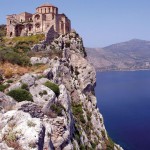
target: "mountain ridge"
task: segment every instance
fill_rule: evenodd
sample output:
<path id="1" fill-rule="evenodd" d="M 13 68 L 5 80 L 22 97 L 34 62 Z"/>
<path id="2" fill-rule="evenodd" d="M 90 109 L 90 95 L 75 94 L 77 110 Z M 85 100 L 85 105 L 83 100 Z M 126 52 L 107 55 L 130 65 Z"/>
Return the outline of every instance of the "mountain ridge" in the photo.
<path id="1" fill-rule="evenodd" d="M 93 64 L 96 69 L 97 70 L 102 71 L 111 70 L 123 70 L 121 71 L 128 70 L 137 70 L 150 69 L 150 41 L 137 39 L 131 39 L 131 40 L 114 44 L 101 48 L 86 48 L 86 49 L 88 56 L 89 61 Z"/>

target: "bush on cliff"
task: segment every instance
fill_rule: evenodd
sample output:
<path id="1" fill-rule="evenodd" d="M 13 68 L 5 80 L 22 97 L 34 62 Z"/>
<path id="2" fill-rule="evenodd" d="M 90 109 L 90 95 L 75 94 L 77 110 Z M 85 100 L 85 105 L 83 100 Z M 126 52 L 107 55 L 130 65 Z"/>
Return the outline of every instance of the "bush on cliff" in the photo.
<path id="1" fill-rule="evenodd" d="M 51 89 L 56 95 L 58 97 L 60 93 L 58 85 L 56 85 L 56 84 L 49 81 L 47 81 L 44 85 Z"/>
<path id="2" fill-rule="evenodd" d="M 15 46 L 13 48 L 14 51 L 20 53 L 25 53 L 29 51 L 30 51 L 30 45 L 32 44 L 29 44 L 33 42 L 20 41 L 18 42 L 17 42 Z"/>
<path id="3" fill-rule="evenodd" d="M 11 39 L 6 39 L 9 40 L 13 43 L 24 42 L 29 43 L 29 46 L 32 46 L 34 44 L 38 44 L 39 42 L 44 40 L 45 39 L 45 35 L 43 34 L 36 34 L 38 35 L 25 36 L 21 36 L 15 37 Z"/>
<path id="4" fill-rule="evenodd" d="M 8 92 L 7 94 L 12 97 L 17 101 L 19 102 L 24 101 L 33 101 L 32 96 L 28 91 L 24 89 L 18 88 L 19 89 L 15 89 Z"/>
<path id="5" fill-rule="evenodd" d="M 0 91 L 3 92 L 4 92 L 4 90 L 9 86 L 7 85 L 0 84 Z"/>
<path id="6" fill-rule="evenodd" d="M 59 103 L 54 103 L 56 104 L 52 104 L 50 107 L 51 110 L 58 116 L 62 116 L 62 112 L 64 109 L 64 107 Z"/>
<path id="7" fill-rule="evenodd" d="M 30 60 L 28 56 L 26 54 L 22 53 L 18 53 L 13 50 L 14 49 L 9 48 L 5 48 L 1 50 L 0 51 L 0 61 L 1 63 L 8 62 L 14 64 L 20 65 L 21 66 L 25 66 L 30 65 Z"/>
<path id="8" fill-rule="evenodd" d="M 0 37 L 2 37 L 6 36 L 6 25 L 2 24 L 1 26 L 0 24 Z"/>
<path id="9" fill-rule="evenodd" d="M 77 122 L 80 122 L 84 124 L 86 123 L 83 115 L 82 105 L 80 104 L 72 103 L 72 111 L 75 118 Z"/>

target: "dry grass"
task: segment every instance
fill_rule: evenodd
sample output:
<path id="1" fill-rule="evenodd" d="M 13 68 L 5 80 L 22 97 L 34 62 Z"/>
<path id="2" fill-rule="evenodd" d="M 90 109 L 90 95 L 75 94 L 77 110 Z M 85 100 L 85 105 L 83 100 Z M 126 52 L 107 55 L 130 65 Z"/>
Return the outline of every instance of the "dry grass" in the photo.
<path id="1" fill-rule="evenodd" d="M 39 64 L 41 65 L 36 65 L 31 67 L 30 70 L 31 72 L 38 73 L 43 73 L 43 71 L 49 68 L 49 65 L 47 64 Z"/>
<path id="2" fill-rule="evenodd" d="M 9 63 L 3 63 L 5 64 L 0 64 L 0 71 L 3 76 L 8 79 L 16 75 L 21 76 L 25 74 L 26 73 L 32 72 L 37 73 L 43 73 L 43 71 L 47 69 L 48 67 L 49 69 L 49 65 L 47 64 L 42 64 L 29 67 L 30 66 L 26 67 L 22 67 L 18 65 L 16 65 Z"/>
<path id="3" fill-rule="evenodd" d="M 6 78 L 10 78 L 14 76 L 15 75 L 22 75 L 30 71 L 28 70 L 31 68 L 27 67 L 23 67 L 16 65 L 14 65 L 10 63 L 3 63 L 5 64 L 0 64 L 0 68 L 2 73 L 5 77 Z"/>
<path id="4" fill-rule="evenodd" d="M 10 147 L 11 147 L 15 149 L 16 150 L 22 150 L 22 149 L 17 140 L 16 134 L 14 132 L 10 131 L 8 134 L 4 135 L 3 140 L 4 141 L 5 141 L 9 148 Z"/>

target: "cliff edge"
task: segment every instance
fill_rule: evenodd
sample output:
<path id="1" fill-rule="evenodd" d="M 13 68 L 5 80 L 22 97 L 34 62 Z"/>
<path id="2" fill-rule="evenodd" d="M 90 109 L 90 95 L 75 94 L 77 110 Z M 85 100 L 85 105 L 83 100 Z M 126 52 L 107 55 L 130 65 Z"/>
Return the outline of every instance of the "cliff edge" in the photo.
<path id="1" fill-rule="evenodd" d="M 42 43 L 34 45 L 30 50 L 36 55 L 30 59 L 32 65 L 46 64 L 46 68 L 43 70 L 38 72 L 32 71 L 27 73 L 22 76 L 18 76 L 10 79 L 13 80 L 5 90 L 0 93 L 0 149 L 5 150 L 75 150 L 85 149 L 90 150 L 123 150 L 120 146 L 114 143 L 109 137 L 105 128 L 103 118 L 97 107 L 97 102 L 94 91 L 96 83 L 96 73 L 94 67 L 86 60 L 86 54 L 81 37 L 74 31 L 72 32 L 55 38 L 51 44 L 47 44 L 44 40 Z M 9 79 L 4 79 L 3 84 L 7 83 Z M 41 54 L 40 57 L 36 54 Z"/>

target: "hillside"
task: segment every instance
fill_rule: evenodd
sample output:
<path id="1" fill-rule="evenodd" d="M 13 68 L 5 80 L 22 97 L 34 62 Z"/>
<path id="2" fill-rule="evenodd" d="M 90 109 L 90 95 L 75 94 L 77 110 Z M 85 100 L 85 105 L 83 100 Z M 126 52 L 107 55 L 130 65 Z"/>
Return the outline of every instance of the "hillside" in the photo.
<path id="1" fill-rule="evenodd" d="M 87 54 L 88 54 L 88 58 L 93 65 L 94 65 L 96 69 L 100 71 L 109 70 L 135 70 L 150 69 L 150 41 L 141 40 L 137 39 L 134 39 L 129 41 L 115 44 L 102 48 L 86 48 Z"/>
<path id="2" fill-rule="evenodd" d="M 4 39 L 4 44 L 0 50 L 0 121 L 1 119 L 0 128 L 0 149 L 9 150 L 75 150 L 86 150 L 84 149 L 93 150 L 123 150 L 120 146 L 114 143 L 108 135 L 104 124 L 103 117 L 100 113 L 97 107 L 97 101 L 94 90 L 96 83 L 96 73 L 94 68 L 85 58 L 86 55 L 82 39 L 74 30 L 72 32 L 55 38 L 51 43 L 46 43 L 47 40 L 42 41 L 44 36 L 40 35 L 25 37 L 19 37 L 11 39 Z M 64 48 L 60 47 L 61 41 L 64 41 Z"/>

